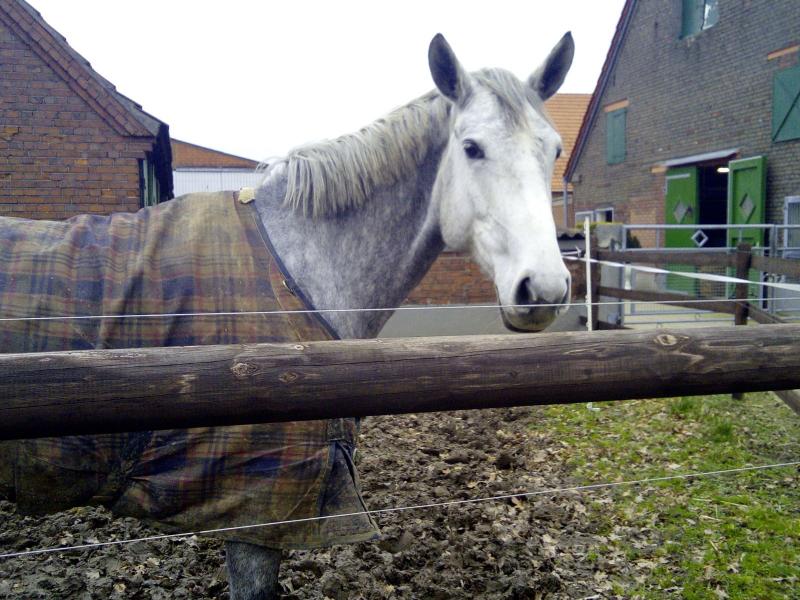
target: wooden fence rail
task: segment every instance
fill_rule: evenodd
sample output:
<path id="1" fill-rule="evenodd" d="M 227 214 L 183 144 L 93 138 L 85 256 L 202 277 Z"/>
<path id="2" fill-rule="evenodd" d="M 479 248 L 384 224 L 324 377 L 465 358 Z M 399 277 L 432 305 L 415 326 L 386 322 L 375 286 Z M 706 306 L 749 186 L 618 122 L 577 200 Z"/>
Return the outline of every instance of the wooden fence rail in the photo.
<path id="1" fill-rule="evenodd" d="M 580 332 L 527 335 L 405 339 L 112 350 L 0 355 L 0 439 L 341 417 L 674 396 L 800 388 L 800 325 L 783 324 L 759 327 Z"/>
<path id="2" fill-rule="evenodd" d="M 735 269 L 735 277 L 746 280 L 751 269 L 758 271 L 791 277 L 800 277 L 800 260 L 775 257 L 766 257 L 753 253 L 750 244 L 739 244 L 735 252 L 723 252 L 711 250 L 598 250 L 597 255 L 600 260 L 659 265 L 668 269 L 670 264 L 674 264 Z M 664 302 L 677 306 L 708 310 L 721 313 L 734 314 L 735 325 L 746 325 L 749 319 L 761 324 L 776 324 L 785 322 L 779 317 L 767 312 L 756 306 L 748 299 L 748 284 L 735 284 L 733 301 L 719 300 L 660 291 L 627 290 L 599 285 L 597 294 L 632 301 Z M 800 390 L 779 390 L 774 392 L 793 410 L 800 415 Z"/>
<path id="3" fill-rule="evenodd" d="M 599 249 L 597 253 L 597 259 L 607 261 L 665 265 L 670 264 L 677 264 L 704 267 L 736 267 L 736 255 L 730 252 L 702 250 L 683 250 L 679 251 L 659 250 L 607 250 Z"/>

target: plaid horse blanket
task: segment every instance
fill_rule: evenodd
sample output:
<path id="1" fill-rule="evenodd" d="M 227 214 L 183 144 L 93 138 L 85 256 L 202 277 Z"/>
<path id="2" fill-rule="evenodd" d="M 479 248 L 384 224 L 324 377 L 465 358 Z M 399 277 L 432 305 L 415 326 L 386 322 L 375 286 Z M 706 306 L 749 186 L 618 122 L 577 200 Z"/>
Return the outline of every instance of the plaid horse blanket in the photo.
<path id="1" fill-rule="evenodd" d="M 302 308 L 288 287 L 253 205 L 240 200 L 235 192 L 211 194 L 191 194 L 136 213 L 77 217 L 60 223 L 0 217 L 0 318 L 35 317 L 39 320 L 0 320 L 0 352 L 30 352 L 106 348 L 281 342 L 332 338 L 316 317 L 306 314 L 238 315 L 230 313 Z M 233 527 L 364 511 L 352 458 L 357 428 L 354 419 L 334 420 L 53 438 L 0 443 L 0 493 L 16 501 L 22 512 L 44 513 L 84 504 L 106 504 L 115 514 L 149 520 L 173 532 Z M 276 548 L 302 548 L 373 539 L 378 531 L 370 517 L 363 515 L 228 531 L 218 537 Z M 188 316 L 192 313 L 228 313 L 223 315 Z M 149 315 L 122 319 L 116 315 Z"/>

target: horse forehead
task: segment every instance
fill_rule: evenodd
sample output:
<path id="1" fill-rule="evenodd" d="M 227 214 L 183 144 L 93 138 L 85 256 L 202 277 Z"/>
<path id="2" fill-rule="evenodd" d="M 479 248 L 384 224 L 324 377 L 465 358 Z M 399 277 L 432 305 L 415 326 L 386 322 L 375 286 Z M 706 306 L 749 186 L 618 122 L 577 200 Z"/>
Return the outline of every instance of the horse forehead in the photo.
<path id="1" fill-rule="evenodd" d="M 457 135 L 468 135 L 481 132 L 491 135 L 500 136 L 509 141 L 531 139 L 541 142 L 550 142 L 559 140 L 558 134 L 543 109 L 527 102 L 522 106 L 516 108 L 513 116 L 508 113 L 509 108 L 503 104 L 491 90 L 479 88 L 467 106 L 456 117 L 454 130 Z"/>
<path id="2" fill-rule="evenodd" d="M 457 135 L 468 134 L 482 130 L 501 130 L 506 128 L 508 119 L 504 117 L 499 101 L 488 90 L 478 89 L 473 95 L 466 106 L 459 110 L 455 118 L 454 130 Z"/>

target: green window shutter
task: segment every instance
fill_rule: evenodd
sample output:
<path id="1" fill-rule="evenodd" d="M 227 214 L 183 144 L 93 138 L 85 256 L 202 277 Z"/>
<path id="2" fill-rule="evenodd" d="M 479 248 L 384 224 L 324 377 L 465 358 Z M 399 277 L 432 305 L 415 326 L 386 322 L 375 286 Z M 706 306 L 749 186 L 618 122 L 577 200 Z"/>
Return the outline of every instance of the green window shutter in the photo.
<path id="1" fill-rule="evenodd" d="M 624 161 L 626 154 L 626 117 L 627 109 L 623 108 L 618 110 L 607 113 L 606 123 L 607 133 L 607 163 L 611 165 L 620 163 Z"/>
<path id="2" fill-rule="evenodd" d="M 776 142 L 791 140 L 800 138 L 800 66 L 790 68 L 776 72 L 773 81 L 772 140 Z"/>
<path id="3" fill-rule="evenodd" d="M 682 0 L 682 18 L 681 37 L 683 38 L 695 35 L 706 29 L 710 28 L 717 24 L 719 20 L 719 13 L 718 0 Z"/>
<path id="4" fill-rule="evenodd" d="M 681 37 L 687 37 L 699 33 L 702 29 L 704 18 L 705 4 L 704 0 L 683 0 L 682 7 L 682 26 Z"/>

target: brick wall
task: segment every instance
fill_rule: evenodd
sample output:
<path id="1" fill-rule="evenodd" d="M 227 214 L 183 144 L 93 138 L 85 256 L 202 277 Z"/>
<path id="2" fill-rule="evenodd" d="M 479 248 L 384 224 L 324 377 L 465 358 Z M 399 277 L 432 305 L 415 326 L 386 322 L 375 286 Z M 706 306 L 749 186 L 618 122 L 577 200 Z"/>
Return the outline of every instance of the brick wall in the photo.
<path id="1" fill-rule="evenodd" d="M 797 51 L 768 60 L 769 53 L 800 43 L 800 11 L 796 0 L 773 0 L 769 3 L 750 0 L 719 0 L 719 23 L 693 37 L 680 40 L 682 3 L 672 0 L 637 1 L 635 11 L 608 84 L 600 100 L 600 109 L 573 175 L 575 210 L 584 210 L 614 204 L 616 220 L 626 222 L 663 221 L 663 173 L 654 167 L 663 160 L 738 147 L 740 157 L 767 156 L 767 220 L 781 223 L 784 196 L 800 194 L 800 141 L 771 143 L 772 84 L 775 71 L 798 63 Z M 621 164 L 606 165 L 606 119 L 601 107 L 627 99 L 627 156 Z"/>
<path id="2" fill-rule="evenodd" d="M 138 161 L 153 147 L 153 139 L 123 137 L 102 119 L 12 31 L 0 22 L 0 215 L 32 218 L 61 219 L 84 213 L 106 213 L 138 210 L 140 201 Z"/>
<path id="3" fill-rule="evenodd" d="M 494 304 L 497 300 L 493 282 L 484 275 L 468 254 L 459 252 L 444 252 L 434 263 L 424 278 L 408 296 L 406 303 L 416 305 L 475 304 Z M 572 298 L 576 298 L 585 296 L 585 281 L 583 263 L 568 260 L 566 265 L 572 275 Z"/>
<path id="4" fill-rule="evenodd" d="M 494 303 L 496 299 L 493 283 L 481 272 L 477 264 L 472 261 L 468 254 L 457 252 L 445 252 L 436 260 L 427 274 L 407 298 L 406 303 L 421 305 Z"/>

